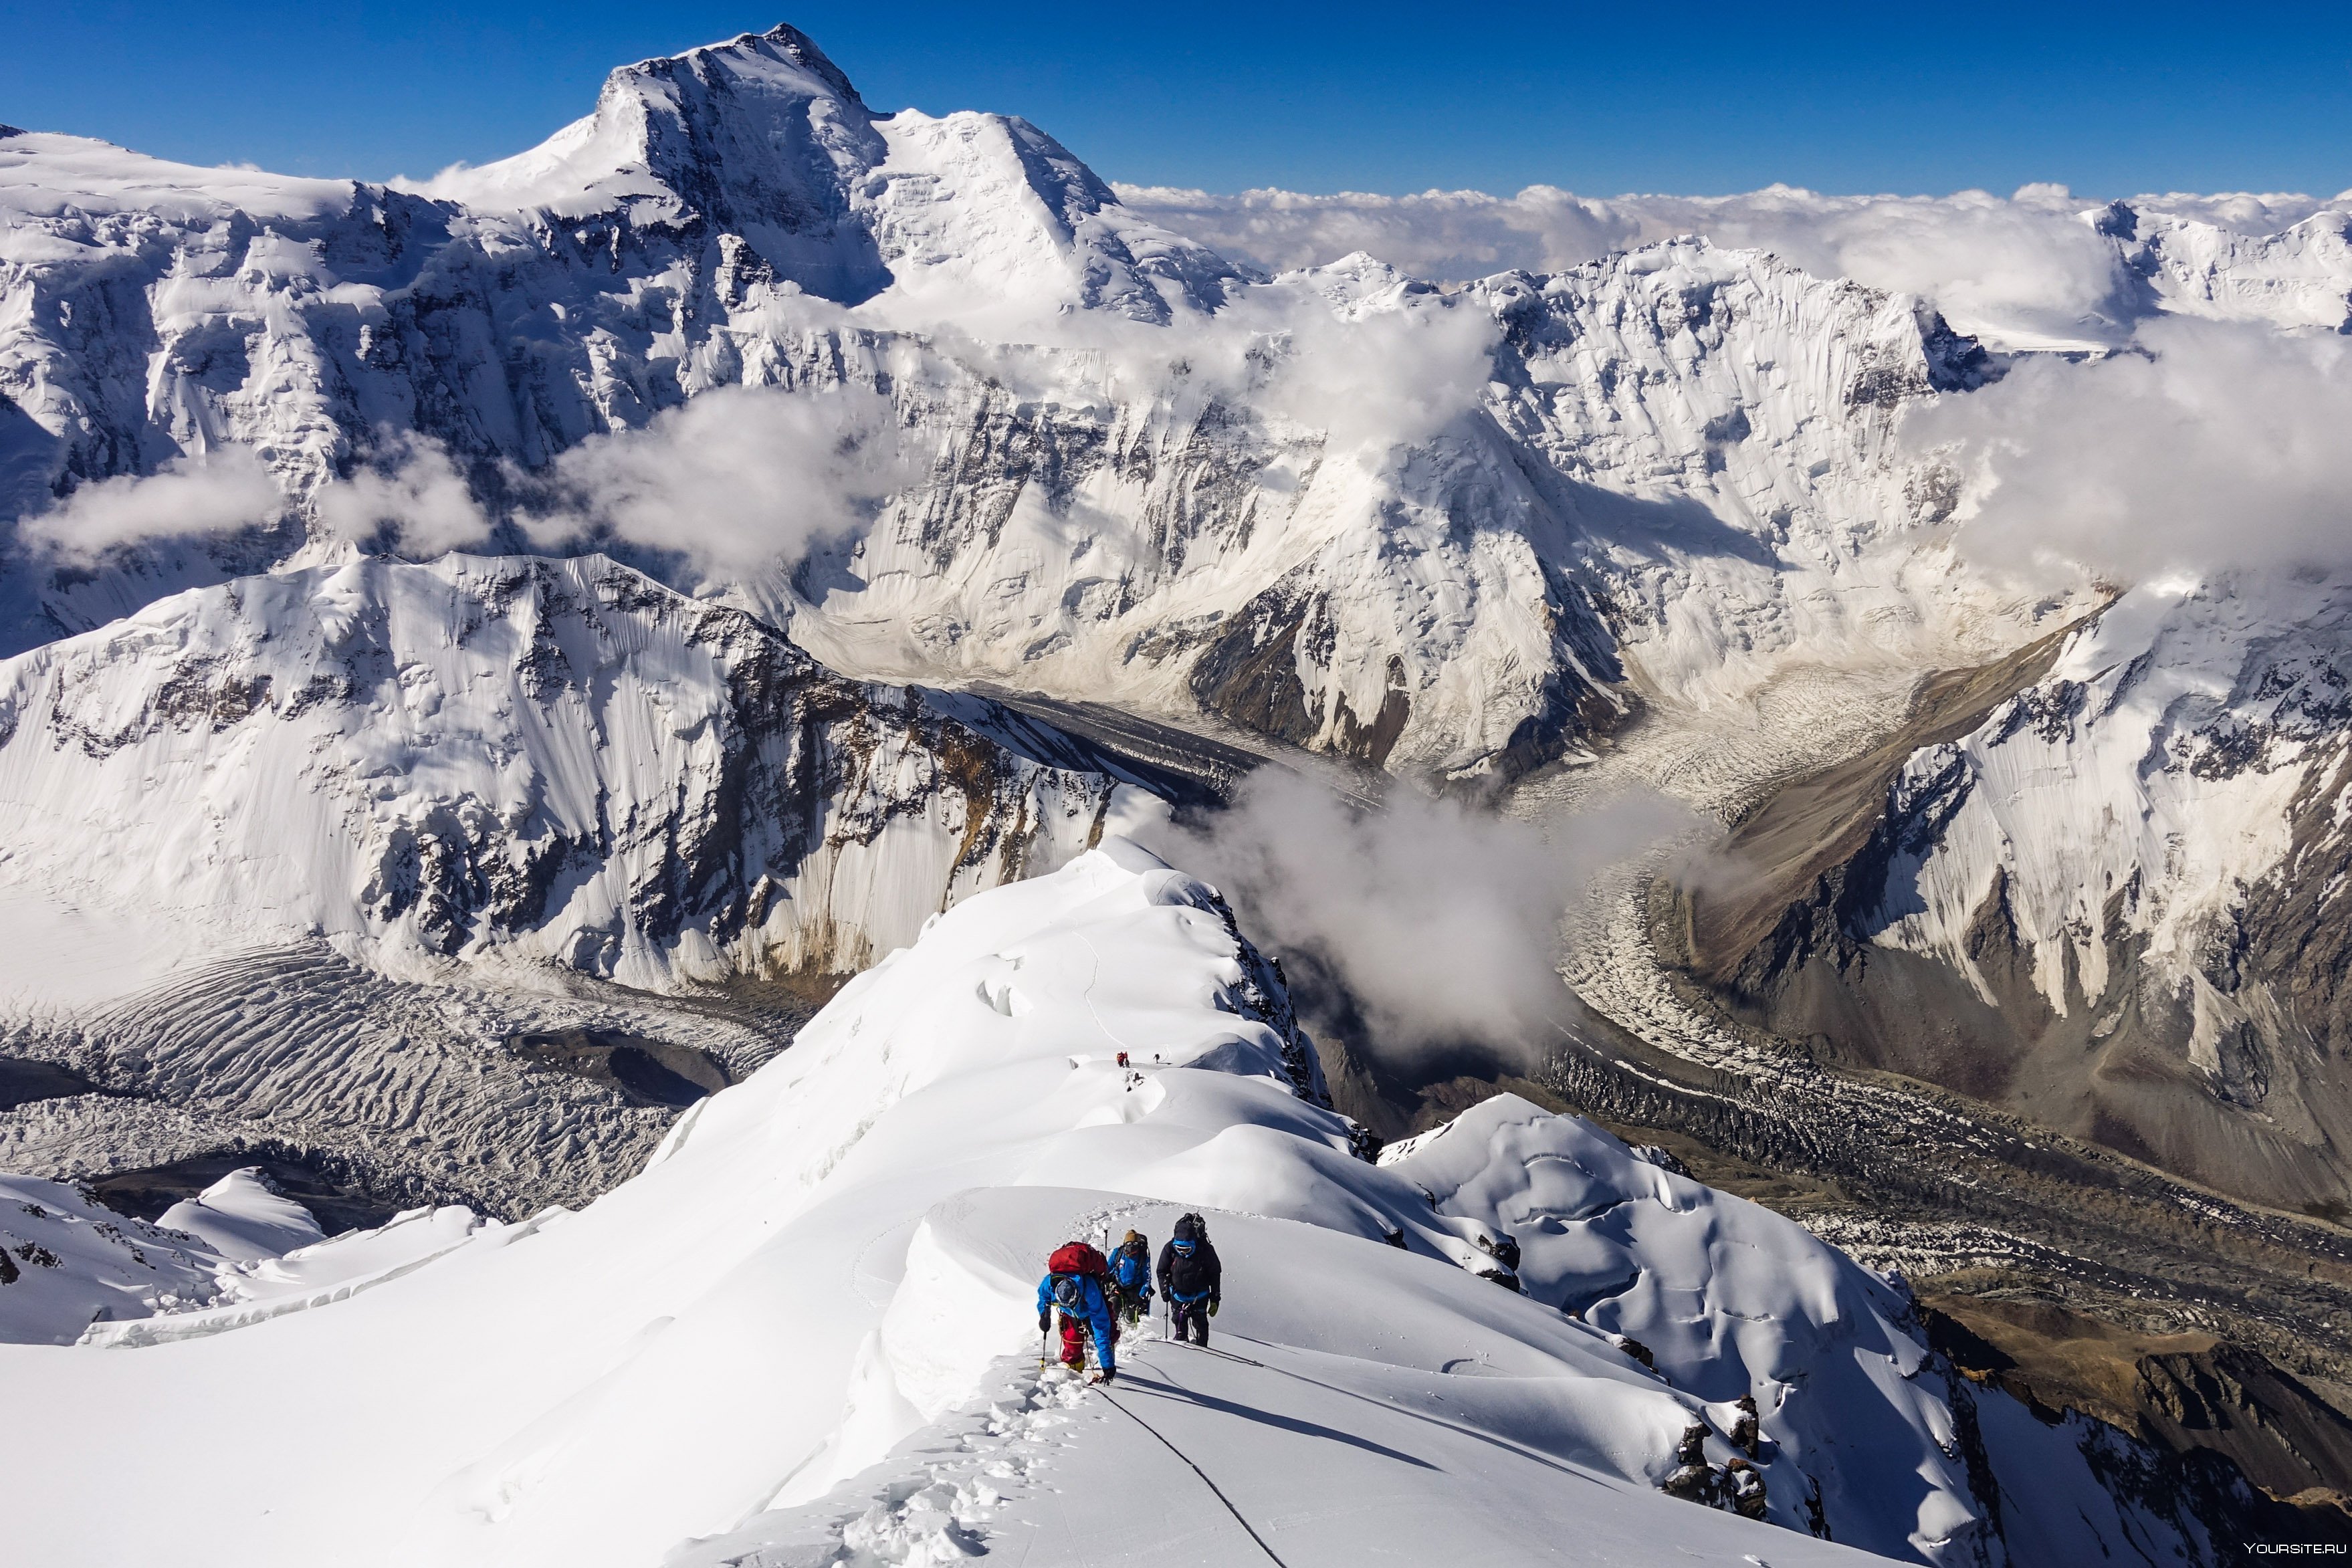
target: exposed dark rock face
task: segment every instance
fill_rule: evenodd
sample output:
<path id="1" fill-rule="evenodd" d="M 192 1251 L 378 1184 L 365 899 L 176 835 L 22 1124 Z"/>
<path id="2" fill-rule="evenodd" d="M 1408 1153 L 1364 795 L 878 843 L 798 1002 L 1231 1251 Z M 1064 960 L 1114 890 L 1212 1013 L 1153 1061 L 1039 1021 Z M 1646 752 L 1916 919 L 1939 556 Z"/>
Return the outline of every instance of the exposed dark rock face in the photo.
<path id="1" fill-rule="evenodd" d="M 1935 1297 L 1922 1310 L 1932 1343 L 1974 1378 L 1990 1382 L 2048 1411 L 2072 1407 L 2176 1455 L 2200 1448 L 2224 1455 L 2255 1485 L 2281 1500 L 2318 1489 L 2343 1494 L 2352 1483 L 2352 1421 L 2300 1381 L 2252 1350 L 2205 1333 L 2141 1333 L 2074 1312 L 2042 1299 Z"/>

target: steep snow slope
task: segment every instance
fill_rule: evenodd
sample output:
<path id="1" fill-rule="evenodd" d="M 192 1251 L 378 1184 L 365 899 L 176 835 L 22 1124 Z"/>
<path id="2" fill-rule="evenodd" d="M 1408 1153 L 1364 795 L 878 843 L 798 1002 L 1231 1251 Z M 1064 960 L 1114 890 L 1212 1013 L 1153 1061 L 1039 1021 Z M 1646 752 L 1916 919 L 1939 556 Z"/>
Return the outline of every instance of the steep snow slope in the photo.
<path id="1" fill-rule="evenodd" d="M 1076 853 L 1097 834 L 1115 784 L 1086 749 L 981 701 L 845 683 L 742 612 L 695 603 L 600 557 L 550 561 L 452 557 L 425 567 L 373 561 L 250 579 L 161 601 L 132 619 L 0 665 L 0 796 L 22 827 L 6 849 L 12 882 L 72 905 L 157 912 L 213 924 L 216 942 L 319 937 L 398 971 L 428 956 L 564 967 L 652 988 L 740 971 L 858 967 L 960 893 Z"/>
<path id="2" fill-rule="evenodd" d="M 1499 1101 L 1378 1167 L 1351 1155 L 1351 1128 L 1319 1104 L 1319 1071 L 1273 975 L 1212 891 L 1115 838 L 1053 875 L 971 897 L 839 996 L 785 1057 L 682 1120 L 649 1169 L 583 1212 L 478 1231 L 450 1250 L 325 1302 L 202 1310 L 105 1328 L 75 1347 L 0 1346 L 0 1375 L 49 1415 L 0 1429 L 0 1468 L 19 1482 L 11 1541 L 54 1560 L 171 1555 L 180 1562 L 645 1563 L 684 1546 L 690 1561 L 819 1562 L 848 1544 L 876 1561 L 923 1561 L 1013 1544 L 1046 1562 L 1196 1561 L 1242 1552 L 1245 1528 L 1289 1562 L 1423 1561 L 1443 1546 L 1523 1561 L 1557 1554 L 1571 1535 L 1583 1560 L 1857 1561 L 1850 1551 L 1658 1496 L 1687 1427 L 1723 1461 L 1732 1397 L 1755 1395 L 1773 1518 L 1930 1563 L 2042 1562 L 2031 1506 L 2006 1511 L 2007 1553 L 1959 1458 L 1949 1380 L 1905 1328 L 1901 1297 L 1787 1221 L 1654 1167 L 1587 1126 Z M 1129 1341 L 1118 1389 L 1084 1395 L 1029 1371 L 1035 1269 L 1058 1239 L 1139 1224 L 1159 1237 L 1179 1206 L 1207 1211 L 1228 1272 L 1215 1354 Z M 236 1467 L 192 1467 L 163 1443 L 119 1452 L 101 1482 L 77 1458 L 107 1433 L 193 1409 L 261 1411 Z M 2079 1456 L 2040 1455 L 2045 1495 L 2113 1527 Z M 1520 1228 L 1524 1281 L 1577 1296 L 1588 1322 L 1472 1272 L 1498 1273 L 1506 1214 Z M 2137 1517 L 2136 1540 L 2203 1554 L 2167 1521 Z M 1630 1358 L 1601 1323 L 1653 1336 L 1655 1372 Z M 1176 1534 L 1119 1528 L 1165 1513 Z"/>

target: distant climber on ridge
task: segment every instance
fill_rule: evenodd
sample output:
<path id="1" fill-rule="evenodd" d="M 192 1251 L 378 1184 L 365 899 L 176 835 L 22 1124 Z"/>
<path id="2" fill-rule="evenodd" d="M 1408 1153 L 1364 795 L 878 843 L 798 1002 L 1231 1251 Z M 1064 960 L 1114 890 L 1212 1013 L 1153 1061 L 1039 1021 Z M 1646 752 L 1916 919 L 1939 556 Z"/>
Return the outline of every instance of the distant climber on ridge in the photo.
<path id="1" fill-rule="evenodd" d="M 1050 1257 L 1047 1274 L 1040 1281 L 1037 1295 L 1038 1320 L 1041 1337 L 1049 1333 L 1055 1308 L 1061 1312 L 1061 1362 L 1075 1372 L 1085 1369 L 1085 1354 L 1080 1327 L 1082 1321 L 1092 1333 L 1099 1380 L 1108 1384 L 1115 1378 L 1118 1326 L 1108 1299 L 1112 1287 L 1108 1262 L 1095 1247 L 1076 1239 L 1058 1248 Z"/>
<path id="2" fill-rule="evenodd" d="M 1127 1230 L 1122 1245 L 1110 1256 L 1110 1275 L 1116 1291 L 1115 1310 L 1125 1324 L 1131 1327 L 1149 1309 L 1153 1293 L 1151 1260 L 1147 1239 L 1133 1229 Z"/>
<path id="3" fill-rule="evenodd" d="M 1158 1262 L 1157 1281 L 1170 1306 L 1172 1338 L 1181 1341 L 1189 1336 L 1204 1348 L 1208 1342 L 1208 1319 L 1216 1313 L 1221 1299 L 1222 1269 L 1218 1256 L 1208 1239 L 1203 1220 L 1197 1213 L 1188 1213 L 1176 1221 L 1171 1241 L 1162 1250 Z"/>

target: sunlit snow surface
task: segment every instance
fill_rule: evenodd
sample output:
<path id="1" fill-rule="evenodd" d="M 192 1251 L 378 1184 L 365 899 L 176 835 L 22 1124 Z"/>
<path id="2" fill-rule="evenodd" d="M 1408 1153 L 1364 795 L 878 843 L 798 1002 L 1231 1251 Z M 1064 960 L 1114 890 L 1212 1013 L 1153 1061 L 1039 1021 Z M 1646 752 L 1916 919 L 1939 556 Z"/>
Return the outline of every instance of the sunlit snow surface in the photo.
<path id="1" fill-rule="evenodd" d="M 1971 1562 L 1983 1541 L 1943 1393 L 1894 1291 L 1785 1219 L 1645 1164 L 1605 1134 L 1502 1097 L 1373 1166 L 1349 1155 L 1348 1124 L 1297 1094 L 1279 1035 L 1249 1014 L 1246 955 L 1212 891 L 1115 837 L 1053 875 L 973 896 L 849 987 L 776 1062 L 682 1117 L 649 1169 L 583 1210 L 503 1227 L 429 1212 L 243 1270 L 226 1305 L 97 1328 L 79 1346 L 0 1346 L 0 1377 L 35 1417 L 0 1427 L 13 1545 L 35 1561 L 342 1563 L 818 1563 L 848 1540 L 874 1561 L 936 1562 L 978 1543 L 1034 1562 L 1240 1563 L 1250 1552 L 1236 1512 L 1289 1563 L 1428 1561 L 1444 1547 L 1502 1561 L 1642 1562 L 1832 1562 L 1851 1554 L 1801 1532 L 1814 1498 L 1840 1542 L 1938 1563 Z M 1166 1230 L 1179 1205 L 1207 1213 L 1227 1275 L 1212 1354 L 1130 1340 L 1116 1405 L 1037 1375 L 1032 1293 L 1046 1251 L 1070 1235 Z M 1724 1428 L 1741 1393 L 1761 1406 L 1773 1529 L 1654 1492 L 1687 1422 Z M 1524 1296 L 1471 1272 L 1505 1227 L 1522 1241 Z M 196 1433 L 234 1416 L 237 1462 L 208 1464 Z M 1613 1333 L 1650 1346 L 1654 1373 L 1618 1350 Z M 2060 1473 L 2054 1494 L 2113 1508 Z"/>

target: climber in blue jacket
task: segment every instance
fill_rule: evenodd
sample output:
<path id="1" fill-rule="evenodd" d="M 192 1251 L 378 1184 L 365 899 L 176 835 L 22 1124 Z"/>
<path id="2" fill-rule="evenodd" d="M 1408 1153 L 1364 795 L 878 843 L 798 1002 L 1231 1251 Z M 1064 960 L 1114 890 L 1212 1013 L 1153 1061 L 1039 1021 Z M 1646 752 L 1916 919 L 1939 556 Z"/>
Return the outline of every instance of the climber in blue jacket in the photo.
<path id="1" fill-rule="evenodd" d="M 1147 1239 L 1131 1229 L 1126 1232 L 1123 1244 L 1109 1255 L 1110 1278 L 1114 1288 L 1114 1309 L 1125 1324 L 1130 1327 L 1150 1310 L 1152 1295 L 1152 1261 Z"/>
<path id="2" fill-rule="evenodd" d="M 1084 1369 L 1085 1360 L 1079 1323 L 1084 1322 L 1093 1337 L 1100 1380 L 1107 1383 L 1115 1379 L 1118 1324 L 1104 1287 L 1109 1277 L 1107 1262 L 1093 1247 L 1075 1242 L 1055 1251 L 1036 1292 L 1040 1335 L 1049 1333 L 1055 1308 L 1061 1310 L 1061 1362 L 1074 1371 Z"/>

